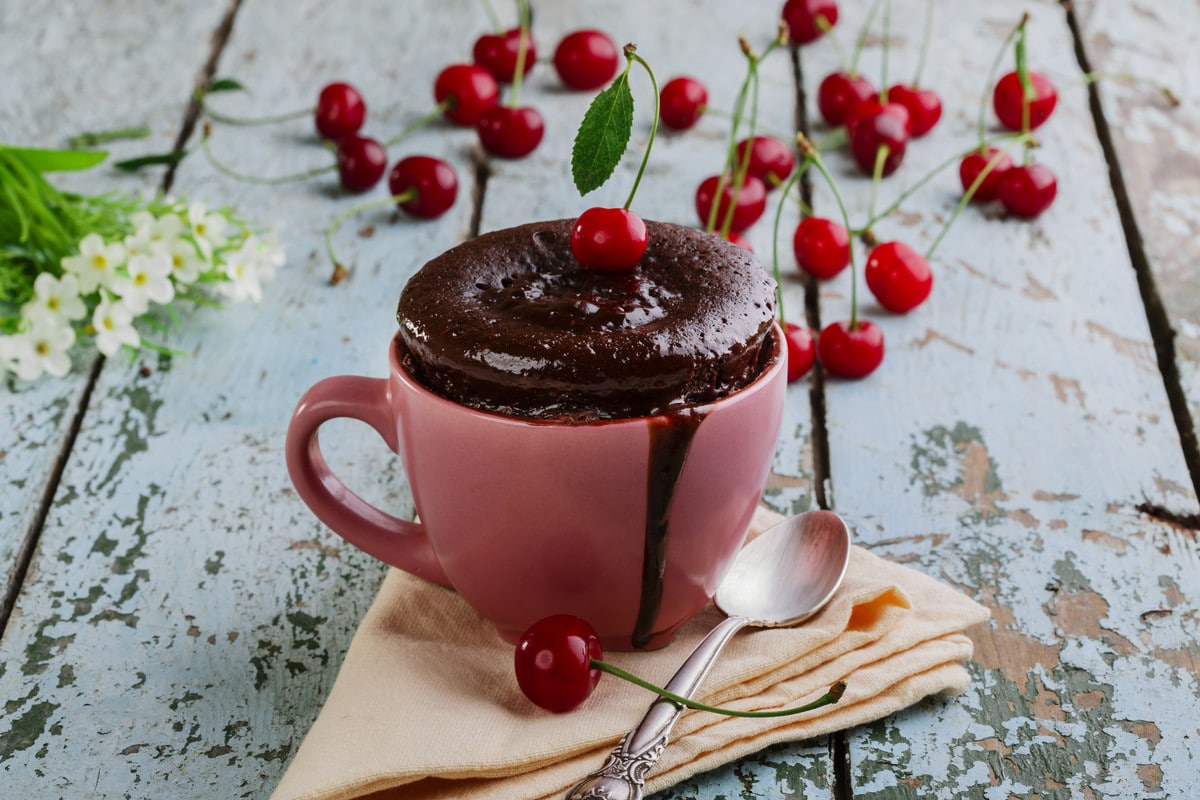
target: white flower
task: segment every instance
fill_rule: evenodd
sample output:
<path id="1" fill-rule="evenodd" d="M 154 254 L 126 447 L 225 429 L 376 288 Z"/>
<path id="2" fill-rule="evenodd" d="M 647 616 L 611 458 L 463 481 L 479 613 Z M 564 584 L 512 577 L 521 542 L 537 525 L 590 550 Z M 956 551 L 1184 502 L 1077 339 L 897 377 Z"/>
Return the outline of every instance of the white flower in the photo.
<path id="1" fill-rule="evenodd" d="M 184 223 L 177 214 L 167 213 L 158 217 L 145 210 L 133 213 L 130 220 L 134 226 L 134 233 L 126 237 L 124 241 L 130 257 L 139 254 L 151 254 L 165 251 L 183 235 Z"/>
<path id="2" fill-rule="evenodd" d="M 28 330 L 3 338 L 4 346 L 0 357 L 12 363 L 19 378 L 26 380 L 37 380 L 44 372 L 59 378 L 70 372 L 71 364 L 68 352 L 75 341 L 75 331 L 65 322 L 54 318 L 39 317 L 32 320 Z"/>
<path id="3" fill-rule="evenodd" d="M 126 267 L 129 276 L 119 275 L 113 279 L 110 289 L 120 296 L 125 306 L 135 315 L 143 314 L 148 310 L 150 301 L 160 304 L 170 303 L 174 296 L 174 287 L 169 278 L 172 266 L 171 257 L 164 252 L 150 254 L 140 254 L 131 256 Z"/>
<path id="4" fill-rule="evenodd" d="M 77 280 L 74 275 L 69 273 L 58 279 L 49 273 L 43 272 L 38 275 L 34 284 L 35 297 L 22 307 L 22 316 L 31 321 L 41 318 L 46 318 L 64 323 L 73 320 L 82 319 L 86 314 L 86 307 L 79 293 Z"/>
<path id="5" fill-rule="evenodd" d="M 95 343 L 98 350 L 106 356 L 112 356 L 124 345 L 138 347 L 140 343 L 140 336 L 132 326 L 133 314 L 121 301 L 114 301 L 110 298 L 105 298 L 97 307 L 93 314 L 92 323 L 95 330 Z"/>
<path id="6" fill-rule="evenodd" d="M 205 264 L 199 255 L 194 244 L 186 239 L 178 238 L 168 243 L 166 252 L 171 262 L 171 276 L 177 283 L 186 284 L 192 284 L 197 280 Z"/>
<path id="7" fill-rule="evenodd" d="M 228 280 L 217 285 L 218 291 L 231 302 L 242 302 L 248 299 L 259 302 L 262 298 L 260 268 L 260 260 L 257 253 L 244 245 L 236 251 L 228 255 L 224 268 L 225 275 Z"/>
<path id="8" fill-rule="evenodd" d="M 225 232 L 228 226 L 228 221 L 226 217 L 218 212 L 209 212 L 205 204 L 201 201 L 195 201 L 189 205 L 187 214 L 192 236 L 197 246 L 206 259 L 211 259 L 213 250 L 226 242 L 227 238 Z"/>
<path id="9" fill-rule="evenodd" d="M 125 262 L 127 255 L 125 247 L 119 243 L 105 243 L 102 237 L 95 233 L 90 233 L 84 237 L 80 244 L 80 255 L 64 257 L 61 262 L 64 269 L 77 277 L 79 291 L 85 295 L 90 294 L 99 288 L 109 286 L 116 269 Z"/>

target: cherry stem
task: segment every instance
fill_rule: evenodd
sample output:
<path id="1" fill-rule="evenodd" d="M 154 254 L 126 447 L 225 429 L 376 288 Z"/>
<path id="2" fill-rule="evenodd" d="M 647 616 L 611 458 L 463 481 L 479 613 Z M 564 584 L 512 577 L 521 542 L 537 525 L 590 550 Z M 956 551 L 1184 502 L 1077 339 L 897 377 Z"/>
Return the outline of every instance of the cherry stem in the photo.
<path id="1" fill-rule="evenodd" d="M 207 158 L 214 168 L 229 177 L 245 182 L 262 185 L 277 185 L 302 181 L 317 177 L 337 170 L 336 164 L 329 165 L 283 176 L 267 177 L 254 176 L 241 173 L 226 165 L 219 160 L 211 150 L 209 135 L 204 135 L 201 140 L 202 148 Z"/>
<path id="2" fill-rule="evenodd" d="M 925 14 L 921 47 L 919 51 L 918 60 L 912 83 L 912 88 L 918 89 L 925 66 L 932 35 L 934 16 L 934 7 L 933 0 L 926 0 L 925 7 Z"/>
<path id="3" fill-rule="evenodd" d="M 963 210 L 968 205 L 983 182 L 1005 156 L 1004 152 L 997 152 L 974 179 L 962 196 L 951 215 L 927 250 L 924 256 L 927 262 L 932 260 L 933 254 L 944 238 L 952 225 Z"/>
<path id="4" fill-rule="evenodd" d="M 880 5 L 880 0 L 874 0 L 865 18 L 856 41 L 856 46 L 850 64 L 849 73 L 852 77 L 858 75 L 857 65 L 862 51 L 864 49 L 871 25 Z"/>
<path id="5" fill-rule="evenodd" d="M 868 213 L 868 219 L 873 219 L 875 216 L 875 209 L 877 198 L 878 188 L 881 182 L 883 169 L 886 160 L 890 153 L 890 147 L 887 145 L 882 145 L 877 148 L 875 160 L 873 167 L 871 189 L 869 196 Z M 864 234 L 870 230 L 869 224 L 864 230 Z"/>
<path id="6" fill-rule="evenodd" d="M 846 689 L 846 682 L 839 681 L 830 687 L 827 693 L 815 700 L 802 706 L 768 711 L 743 711 L 707 705 L 684 697 L 657 686 L 609 663 L 594 658 L 589 660 L 591 667 L 623 679 L 652 692 L 683 707 L 716 713 L 728 716 L 752 718 L 765 718 L 789 716 L 807 712 L 836 703 L 840 700 Z"/>
<path id="7" fill-rule="evenodd" d="M 123 127 L 99 131 L 87 132 L 71 137 L 67 143 L 73 148 L 85 148 L 120 140 L 148 138 L 151 132 L 147 126 L 137 126 L 135 127 Z"/>
<path id="8" fill-rule="evenodd" d="M 529 35 L 529 8 L 527 0 L 519 0 L 519 22 L 518 49 L 509 102 L 511 108 L 517 108 L 520 90 L 523 79 L 527 53 L 527 47 Z"/>
<path id="9" fill-rule="evenodd" d="M 849 71 L 849 62 L 845 49 L 838 36 L 834 27 L 829 24 L 825 15 L 821 14 L 815 18 L 815 24 L 832 43 L 841 66 L 852 77 L 856 77 L 853 73 Z"/>
<path id="10" fill-rule="evenodd" d="M 988 100 L 991 95 L 994 84 L 996 74 L 1010 44 L 1018 33 L 1022 32 L 1029 18 L 1028 12 L 1026 12 L 1019 23 L 1008 33 L 989 69 L 983 93 L 981 95 L 977 126 L 977 131 L 981 149 L 985 147 L 986 133 L 986 123 Z"/>
<path id="11" fill-rule="evenodd" d="M 504 29 L 496 12 L 490 0 L 481 0 L 481 4 L 494 32 L 498 34 L 503 33 Z"/>
<path id="12" fill-rule="evenodd" d="M 647 73 L 652 85 L 654 100 L 654 111 L 649 135 L 646 147 L 632 186 L 623 208 L 628 212 L 647 166 L 652 146 L 656 137 L 660 111 L 659 88 L 653 71 L 647 62 L 636 53 L 636 47 L 631 44 L 627 44 L 624 51 L 627 61 L 627 71 L 635 60 Z"/>
<path id="13" fill-rule="evenodd" d="M 1079 85 L 1089 85 L 1105 79 L 1147 84 L 1163 96 L 1171 106 L 1176 107 L 1181 105 L 1182 101 L 1170 87 L 1143 76 L 1127 72 L 1113 72 L 1094 71 L 1083 74 L 1082 79 L 1059 85 L 1059 89 L 1067 89 Z"/>
<path id="14" fill-rule="evenodd" d="M 950 166 L 959 162 L 972 152 L 981 151 L 994 144 L 1008 140 L 1023 141 L 1032 138 L 1028 135 L 1021 133 L 1004 134 L 967 149 L 948 158 L 935 167 L 910 186 L 882 211 L 869 217 L 868 222 L 860 229 L 850 230 L 851 236 L 860 236 L 872 227 L 875 223 L 888 216 L 898 208 L 908 199 L 943 170 Z"/>
<path id="15" fill-rule="evenodd" d="M 810 159 L 820 172 L 828 185 L 837 203 L 843 224 L 847 231 L 851 230 L 849 215 L 841 195 L 837 188 L 835 181 L 825 165 L 819 154 L 802 133 L 797 135 L 797 144 L 806 159 Z M 851 293 L 851 300 L 852 306 L 850 324 L 851 329 L 855 329 L 857 325 L 857 278 L 853 243 L 850 247 Z"/>
<path id="16" fill-rule="evenodd" d="M 749 169 L 753 148 L 753 140 L 755 135 L 759 104 L 759 89 L 760 85 L 757 67 L 757 58 L 751 53 L 748 76 L 751 82 L 751 109 L 746 140 L 747 144 L 745 151 L 735 167 L 733 196 L 725 215 L 721 228 L 721 237 L 728 238 L 736 211 L 737 203 Z"/>
<path id="17" fill-rule="evenodd" d="M 883 32 L 881 62 L 881 78 L 878 102 L 886 104 L 888 93 L 888 66 L 890 47 L 890 30 L 892 5 L 891 0 L 886 0 L 884 8 L 883 21 Z"/>
<path id="18" fill-rule="evenodd" d="M 776 292 L 778 315 L 781 322 L 785 321 L 784 305 L 778 243 L 782 212 L 785 205 L 785 200 L 808 167 L 812 162 L 811 158 L 805 157 L 795 171 L 783 185 L 780 190 L 780 201 L 777 206 L 773 226 L 772 251 L 772 261 L 773 273 L 776 283 Z M 800 197 L 802 214 L 806 209 L 811 217 L 811 211 Z"/>
<path id="19" fill-rule="evenodd" d="M 448 97 L 442 101 L 431 111 L 415 120 L 394 136 L 382 143 L 385 148 L 391 147 L 440 117 L 447 110 L 453 105 L 453 97 Z"/>
<path id="20" fill-rule="evenodd" d="M 314 108 L 299 109 L 270 116 L 251 118 L 235 117 L 213 110 L 207 101 L 207 92 L 197 89 L 196 98 L 206 116 L 214 121 L 229 125 L 246 127 L 275 124 L 305 117 L 316 113 Z"/>
<path id="21" fill-rule="evenodd" d="M 380 198 L 355 205 L 338 215 L 331 223 L 325 234 L 325 244 L 326 252 L 330 261 L 334 266 L 336 271 L 345 269 L 336 256 L 333 246 L 333 237 L 347 219 L 364 211 L 388 205 L 405 203 L 418 198 L 418 191 L 415 187 L 411 187 L 399 194 L 384 198 Z"/>

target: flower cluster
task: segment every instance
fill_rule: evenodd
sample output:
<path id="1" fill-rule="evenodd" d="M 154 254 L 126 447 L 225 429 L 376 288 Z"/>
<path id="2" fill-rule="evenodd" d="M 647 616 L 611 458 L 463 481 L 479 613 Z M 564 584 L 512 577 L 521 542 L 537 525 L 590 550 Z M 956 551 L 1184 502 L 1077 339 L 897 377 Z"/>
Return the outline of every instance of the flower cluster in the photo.
<path id="1" fill-rule="evenodd" d="M 60 258 L 59 269 L 37 272 L 27 299 L 10 315 L 0 304 L 0 376 L 9 370 L 25 381 L 47 374 L 61 378 L 71 370 L 70 352 L 77 343 L 90 341 L 100 353 L 110 357 L 123 348 L 162 349 L 144 338 L 144 328 L 163 328 L 156 314 L 180 299 L 198 303 L 212 303 L 214 299 L 236 302 L 261 300 L 261 288 L 284 262 L 282 248 L 272 239 L 257 236 L 227 210 L 211 210 L 203 202 L 155 201 L 129 215 L 123 231 L 107 238 L 93 231 L 83 237 L 73 254 Z"/>

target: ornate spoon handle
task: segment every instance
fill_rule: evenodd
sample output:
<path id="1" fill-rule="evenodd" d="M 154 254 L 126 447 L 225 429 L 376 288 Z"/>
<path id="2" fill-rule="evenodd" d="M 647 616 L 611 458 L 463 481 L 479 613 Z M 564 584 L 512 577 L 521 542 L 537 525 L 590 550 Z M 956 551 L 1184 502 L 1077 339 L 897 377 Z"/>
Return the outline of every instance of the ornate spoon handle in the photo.
<path id="1" fill-rule="evenodd" d="M 621 739 L 600 769 L 578 783 L 567 792 L 566 800 L 635 800 L 643 796 L 644 777 L 657 761 L 667 743 L 668 735 L 682 712 L 682 706 L 664 698 L 659 698 L 651 704 L 641 721 Z M 734 616 L 722 621 L 706 636 L 684 662 L 665 688 L 674 694 L 691 699 L 710 671 L 718 655 L 735 633 L 750 622 L 747 618 Z"/>

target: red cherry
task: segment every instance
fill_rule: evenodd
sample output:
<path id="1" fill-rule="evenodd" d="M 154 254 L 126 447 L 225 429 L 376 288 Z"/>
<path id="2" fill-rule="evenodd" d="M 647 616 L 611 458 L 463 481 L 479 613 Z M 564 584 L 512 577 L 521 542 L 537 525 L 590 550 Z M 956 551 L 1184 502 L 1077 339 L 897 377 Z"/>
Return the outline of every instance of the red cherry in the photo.
<path id="1" fill-rule="evenodd" d="M 675 130 L 685 130 L 694 126 L 704 113 L 708 98 L 707 89 L 701 82 L 689 77 L 677 77 L 668 81 L 663 87 L 660 93 L 660 117 L 664 125 Z"/>
<path id="2" fill-rule="evenodd" d="M 910 132 L 913 137 L 921 137 L 928 133 L 940 119 L 942 112 L 942 103 L 938 94 L 932 90 L 899 84 L 889 88 L 887 93 L 888 101 L 901 105 L 908 111 L 910 120 Z"/>
<path id="3" fill-rule="evenodd" d="M 971 202 L 990 202 L 998 198 L 999 185 L 1003 174 L 1014 165 L 1010 156 L 997 148 L 989 146 L 982 150 L 973 151 L 963 158 L 959 168 L 960 181 L 965 193 L 973 185 L 978 177 L 993 159 L 999 156 L 995 163 L 979 184 L 971 198 Z"/>
<path id="4" fill-rule="evenodd" d="M 576 221 L 571 231 L 570 246 L 575 258 L 584 266 L 594 270 L 619 272 L 628 271 L 636 267 L 647 247 L 647 229 L 642 219 L 636 214 L 623 208 L 608 208 L 595 207 L 585 210 Z"/>
<path id="5" fill-rule="evenodd" d="M 315 123 L 317 131 L 323 138 L 335 141 L 357 132 L 364 123 L 366 112 L 365 103 L 357 90 L 349 84 L 339 82 L 327 85 L 320 92 L 315 112 Z"/>
<path id="6" fill-rule="evenodd" d="M 778 139 L 770 136 L 756 136 L 751 140 L 743 140 L 738 143 L 736 150 L 736 164 L 741 165 L 747 156 L 747 147 L 749 147 L 749 160 L 747 174 L 760 179 L 768 191 L 781 185 L 791 174 L 795 167 L 795 156 L 792 148 Z"/>
<path id="7" fill-rule="evenodd" d="M 399 161 L 390 172 L 388 182 L 390 192 L 394 197 L 412 192 L 415 196 L 408 200 L 399 202 L 399 207 L 412 216 L 429 219 L 440 216 L 454 204 L 457 195 L 458 181 L 454 169 L 446 162 L 427 156 L 410 156 Z"/>
<path id="8" fill-rule="evenodd" d="M 531 107 L 513 107 L 495 105 L 482 112 L 476 124 L 476 128 L 482 145 L 491 154 L 505 158 L 521 158 L 530 154 L 540 143 L 544 134 L 544 122 L 539 112 Z"/>
<path id="9" fill-rule="evenodd" d="M 847 113 L 861 102 L 876 99 L 877 92 L 871 83 L 860 75 L 852 76 L 845 72 L 836 72 L 826 76 L 819 85 L 817 98 L 818 108 L 826 122 L 832 126 L 843 125 Z"/>
<path id="10" fill-rule="evenodd" d="M 554 615 L 534 623 L 519 639 L 514 658 L 516 679 L 523 693 L 535 704 L 549 711 L 560 713 L 572 710 L 585 701 L 600 680 L 601 670 L 591 667 L 591 659 L 602 659 L 602 650 L 598 636 L 590 624 L 578 617 L 567 615 Z"/>
<path id="11" fill-rule="evenodd" d="M 830 279 L 837 275 L 850 263 L 850 241 L 848 231 L 841 225 L 825 218 L 807 217 L 798 224 L 793 239 L 793 248 L 799 266 L 806 272 L 820 279 Z"/>
<path id="12" fill-rule="evenodd" d="M 919 306 L 931 293 L 933 277 L 926 259 L 906 244 L 896 241 L 876 245 L 869 253 L 865 268 L 865 277 L 868 288 L 884 308 L 895 313 L 905 313 Z"/>
<path id="13" fill-rule="evenodd" d="M 436 78 L 434 86 L 434 95 L 438 104 L 449 103 L 442 114 L 454 123 L 464 126 L 475 125 L 483 111 L 497 104 L 499 96 L 499 88 L 495 78 L 483 67 L 473 64 L 454 64 L 443 69 Z"/>
<path id="14" fill-rule="evenodd" d="M 784 322 L 783 326 L 787 348 L 787 381 L 790 383 L 800 379 L 809 372 L 816 359 L 816 341 L 810 329 L 790 322 Z"/>
<path id="15" fill-rule="evenodd" d="M 1044 74 L 1031 70 L 1027 74 L 1034 93 L 1032 97 L 1026 97 L 1017 72 L 1013 71 L 1002 76 L 996 84 L 993 91 L 993 107 L 1002 125 L 1011 130 L 1018 131 L 1024 130 L 1024 105 L 1028 102 L 1028 120 L 1029 130 L 1035 129 L 1041 125 L 1049 118 L 1057 103 L 1057 93 L 1053 84 Z"/>
<path id="16" fill-rule="evenodd" d="M 782 19 L 787 25 L 791 42 L 795 44 L 806 44 L 823 36 L 826 30 L 833 27 L 838 21 L 838 7 L 835 0 L 787 0 L 782 11 Z M 824 26 L 818 24 L 818 18 L 824 18 Z"/>
<path id="17" fill-rule="evenodd" d="M 598 88 L 609 82 L 617 72 L 620 52 L 611 38 L 604 33 L 596 30 L 581 30 L 569 34 L 560 41 L 554 55 L 554 66 L 561 80 L 571 89 L 588 90 Z"/>
<path id="18" fill-rule="evenodd" d="M 868 175 L 873 175 L 878 150 L 885 146 L 889 149 L 882 166 L 881 176 L 889 176 L 899 167 L 903 159 L 909 137 L 909 119 L 907 110 L 899 104 L 864 101 L 847 114 L 846 127 L 852 153 L 861 170 Z"/>
<path id="19" fill-rule="evenodd" d="M 387 151 L 377 140 L 353 134 L 343 138 L 337 143 L 336 152 L 337 169 L 342 187 L 349 192 L 360 193 L 372 188 L 379 182 L 387 168 Z"/>
<path id="20" fill-rule="evenodd" d="M 521 42 L 521 28 L 514 28 L 499 34 L 486 34 L 479 37 L 473 45 L 473 59 L 476 64 L 484 68 L 500 83 L 509 83 L 514 79 Z M 528 74 L 535 62 L 537 53 L 536 44 L 531 34 L 527 32 L 525 36 L 525 58 L 522 75 Z"/>
<path id="21" fill-rule="evenodd" d="M 836 376 L 855 379 L 864 377 L 874 371 L 882 362 L 884 354 L 884 340 L 882 332 L 876 324 L 866 320 L 859 320 L 853 328 L 848 320 L 831 323 L 820 332 L 817 343 L 817 356 L 824 369 Z"/>
<path id="22" fill-rule="evenodd" d="M 1056 178 L 1050 169 L 1037 163 L 1020 166 L 1015 166 L 1005 171 L 999 182 L 998 193 L 1001 202 L 1010 213 L 1018 217 L 1029 218 L 1037 217 L 1051 205 L 1056 196 L 1057 190 Z"/>
<path id="23" fill-rule="evenodd" d="M 715 225 L 718 230 L 722 229 L 731 204 L 734 208 L 730 230 L 742 232 L 760 218 L 766 209 L 766 188 L 762 181 L 752 176 L 747 176 L 735 199 L 733 189 L 733 179 L 726 175 L 715 219 Z M 695 197 L 696 210 L 701 223 L 707 225 L 716 195 L 720 176 L 713 176 L 704 180 L 698 187 Z"/>

